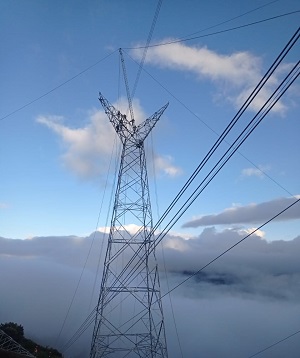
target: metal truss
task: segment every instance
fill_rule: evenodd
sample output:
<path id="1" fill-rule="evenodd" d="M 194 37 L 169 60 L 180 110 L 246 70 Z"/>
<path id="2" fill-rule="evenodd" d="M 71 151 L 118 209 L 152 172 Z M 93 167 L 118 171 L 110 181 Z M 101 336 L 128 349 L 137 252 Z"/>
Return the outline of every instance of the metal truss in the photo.
<path id="1" fill-rule="evenodd" d="M 24 356 L 29 357 L 35 358 L 35 356 L 33 355 L 25 349 L 19 344 L 15 341 L 8 335 L 4 332 L 5 331 L 0 330 L 0 349 L 12 352 L 17 353 Z"/>
<path id="2" fill-rule="evenodd" d="M 167 357 L 166 341 L 158 271 L 155 254 L 150 248 L 154 241 L 154 237 L 150 233 L 153 226 L 145 155 L 144 141 L 169 104 L 167 104 L 138 126 L 133 118 L 129 119 L 108 102 L 100 93 L 100 101 L 109 119 L 117 133 L 123 145 L 117 185 L 102 279 L 90 355 L 91 358 L 110 357 L 137 357 L 150 358 Z M 134 224 L 129 229 L 128 224 Z"/>

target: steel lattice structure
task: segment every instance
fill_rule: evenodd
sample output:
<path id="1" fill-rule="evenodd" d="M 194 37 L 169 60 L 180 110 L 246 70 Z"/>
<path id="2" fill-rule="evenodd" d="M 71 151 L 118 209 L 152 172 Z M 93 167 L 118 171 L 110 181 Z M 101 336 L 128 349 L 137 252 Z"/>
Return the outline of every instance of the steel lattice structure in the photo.
<path id="1" fill-rule="evenodd" d="M 99 99 L 109 119 L 117 133 L 122 143 L 122 152 L 117 185 L 102 279 L 97 309 L 90 356 L 91 358 L 108 357 L 145 357 L 149 358 L 168 357 L 167 352 L 163 313 L 161 299 L 159 277 L 155 253 L 150 247 L 154 240 L 151 230 L 153 226 L 144 145 L 144 141 L 169 104 L 167 104 L 139 125 L 136 125 L 134 119 L 130 120 L 107 101 L 100 92 Z M 133 224 L 133 230 L 128 230 L 128 224 Z"/>
<path id="2" fill-rule="evenodd" d="M 5 331 L 0 330 L 0 349 L 7 351 L 13 352 L 28 357 L 35 358 L 35 356 L 22 347 L 20 344 L 15 341 L 8 335 L 4 332 Z"/>

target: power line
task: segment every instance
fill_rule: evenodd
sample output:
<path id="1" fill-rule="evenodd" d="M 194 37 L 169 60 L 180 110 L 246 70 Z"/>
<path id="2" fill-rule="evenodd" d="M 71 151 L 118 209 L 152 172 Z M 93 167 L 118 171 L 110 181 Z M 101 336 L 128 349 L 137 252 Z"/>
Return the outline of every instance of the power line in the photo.
<path id="1" fill-rule="evenodd" d="M 276 103 L 299 75 L 299 71 L 293 74 L 294 69 L 298 69 L 299 61 L 273 93 L 269 99 L 273 99 L 271 98 L 274 97 L 274 101 L 268 106 L 264 105 L 262 109 L 262 115 L 258 121 L 256 121 L 252 127 L 247 126 L 246 129 L 245 135 L 239 145 L 248 137 L 260 122 Z M 229 248 L 219 255 L 213 260 L 189 277 L 176 286 L 171 290 L 161 297 L 164 297 L 184 283 L 191 278 L 214 262 L 247 238 L 258 230 L 266 225 L 287 210 L 294 205 L 300 201 L 298 198 L 296 201 L 274 216 L 251 233 L 242 239 L 237 243 Z M 234 151 L 226 158 L 226 154 L 221 158 L 225 157 L 225 161 L 218 169 L 205 186 L 204 188 L 207 186 L 217 173 L 221 170 L 224 165 L 230 158 L 233 155 Z M 166 230 L 162 238 L 155 242 L 155 247 L 159 243 L 174 224 L 174 222 L 171 227 L 166 226 Z M 198 193 L 195 191 L 197 195 L 189 202 L 185 210 L 192 204 L 197 197 L 202 191 L 202 190 Z M 136 315 L 139 315 L 143 312 L 140 312 Z M 291 74 L 294 76 L 290 79 Z M 236 151 L 239 146 L 235 148 Z M 174 217 L 179 213 L 177 212 Z M 177 216 L 176 220 L 177 222 L 178 218 Z M 256 116 L 255 115 L 254 120 Z"/>
<path id="2" fill-rule="evenodd" d="M 248 357 L 249 358 L 250 358 L 254 357 L 262 353 L 279 344 L 300 333 L 300 330 L 297 331 L 282 339 L 263 349 Z"/>
<path id="3" fill-rule="evenodd" d="M 295 205 L 300 202 L 300 198 L 296 200 L 291 204 L 285 208 L 268 220 L 254 230 L 236 243 L 224 251 L 205 265 L 178 284 L 162 296 L 162 298 L 169 294 L 170 293 L 195 276 L 212 264 L 241 243 L 268 224 L 275 219 L 281 215 Z"/>
<path id="4" fill-rule="evenodd" d="M 252 132 L 258 124 L 270 110 L 289 87 L 297 77 L 298 75 L 291 79 L 290 80 L 291 81 L 286 83 L 288 84 L 285 84 L 287 80 L 289 80 L 289 76 L 296 67 L 297 69 L 298 63 L 290 72 L 282 82 L 275 92 L 274 91 L 271 97 L 270 96 L 271 99 L 274 95 L 274 100 L 272 104 L 267 108 L 263 114 L 263 116 L 257 121 L 255 125 L 251 128 L 250 129 L 249 124 L 244 131 L 246 131 L 243 140 L 240 142 L 239 147 L 243 142 Z M 236 148 L 232 153 L 226 160 L 223 164 L 209 181 L 206 185 L 207 186 L 212 179 L 219 171 L 228 160 L 233 154 L 236 150 Z M 180 285 L 184 283 L 187 279 L 180 284 L 164 295 L 165 296 Z M 237 245 L 238 244 L 236 244 L 219 256 L 218 258 Z M 267 224 L 265 223 L 257 229 L 250 234 L 252 234 L 265 225 Z M 280 94 L 276 94 L 276 91 L 282 87 Z M 270 220 L 267 223 L 274 219 L 274 218 L 278 216 L 287 209 L 286 209 L 280 213 Z M 239 243 L 243 241 L 245 239 L 251 235 L 249 234 L 243 239 L 239 242 Z M 225 158 L 227 152 L 226 152 L 221 159 Z M 294 204 L 300 200 L 299 198 L 296 202 L 289 206 L 295 205 Z M 172 217 L 175 218 L 179 211 L 177 211 L 177 213 Z M 194 200 L 188 205 L 188 208 L 191 203 L 196 199 L 192 199 Z M 242 132 L 242 133 L 238 138 L 239 140 L 240 136 L 245 132 Z M 188 278 L 188 279 L 194 276 L 193 274 L 192 276 Z M 218 162 L 216 166 L 214 168 L 220 163 Z M 165 227 L 167 228 L 169 224 Z M 169 227 L 167 233 L 170 229 Z M 166 234 L 165 232 L 163 238 Z M 215 261 L 214 259 L 211 263 Z M 256 116 L 255 116 L 253 120 L 254 120 Z M 234 141 L 233 146 L 235 143 Z M 208 265 L 204 266 L 207 267 Z M 196 272 L 200 272 L 200 269 L 199 271 Z M 265 105 L 267 104 L 266 102 Z"/>
<path id="5" fill-rule="evenodd" d="M 264 19 L 238 26 L 218 31 L 203 35 L 196 36 L 192 37 L 169 41 L 161 43 L 151 45 L 147 46 L 151 48 L 153 47 L 157 47 L 164 46 L 176 43 L 180 43 L 182 42 L 189 41 L 201 38 L 208 37 L 240 29 L 255 25 L 262 23 L 280 18 L 298 13 L 300 12 L 300 10 L 297 10 L 290 12 L 279 15 Z M 129 50 L 142 49 L 146 47 L 144 46 L 137 46 L 135 47 L 124 47 L 123 49 Z"/>
<path id="6" fill-rule="evenodd" d="M 199 36 L 187 38 L 183 38 L 181 39 L 158 44 L 141 46 L 133 47 L 123 47 L 123 49 L 143 49 L 151 47 L 156 47 L 168 45 L 175 43 L 183 42 L 204 37 L 207 37 L 223 33 L 258 24 L 264 22 L 287 16 L 295 14 L 300 12 L 300 10 L 295 10 L 295 11 L 279 15 L 269 18 L 250 23 L 227 29 L 207 34 Z M 1 121 L 7 118 L 20 111 L 41 99 L 52 93 L 83 74 L 100 63 L 113 54 L 119 50 L 114 50 L 106 56 L 102 58 L 95 63 L 89 66 L 75 75 L 50 90 L 39 96 L 0 118 L 0 122 Z M 211 28 L 230 21 L 234 19 L 242 16 L 248 13 L 256 10 L 260 8 L 255 9 L 231 19 L 216 25 L 209 28 Z"/>
<path id="7" fill-rule="evenodd" d="M 291 83 L 286 87 L 282 87 L 287 84 L 290 78 L 289 76 L 294 76 L 293 82 L 297 77 L 297 72 L 295 76 L 294 70 L 297 70 L 298 64 L 296 64 L 293 68 L 265 103 L 259 112 L 255 115 L 251 121 L 226 152 L 215 165 L 180 208 L 174 215 L 161 233 L 156 237 L 155 241 L 152 245 L 153 250 L 186 211 L 209 184 L 236 151 L 252 132 L 261 121 L 273 107 L 291 84 Z M 298 29 L 278 56 L 259 83 L 250 95 L 236 115 L 229 124 L 205 157 L 198 166 L 172 202 L 165 211 L 161 218 L 153 228 L 150 233 L 151 236 L 158 227 L 166 218 L 175 205 L 203 168 L 211 157 L 214 152 L 250 104 L 271 75 L 279 65 L 287 54 L 295 44 L 299 37 L 299 27 Z M 132 264 L 134 258 L 128 263 L 128 265 Z"/>
<path id="8" fill-rule="evenodd" d="M 0 118 L 0 122 L 1 121 L 9 117 L 27 107 L 57 90 L 65 85 L 83 74 L 93 68 L 116 52 L 118 50 L 115 50 L 99 60 L 93 64 L 89 66 L 72 77 L 55 87 L 41 95 L 11 112 L 4 116 Z"/>
<path id="9" fill-rule="evenodd" d="M 221 158 L 214 166 L 211 170 L 193 192 L 186 201 L 181 207 L 175 214 L 169 222 L 165 228 L 165 232 L 159 234 L 156 240 L 153 248 L 159 244 L 159 243 L 180 218 L 187 210 L 214 178 L 228 161 L 237 150 L 274 106 L 299 75 L 299 61 L 293 68 L 287 76 L 281 83 L 273 93 L 269 99 L 260 111 L 261 115 L 260 116 L 256 115 Z"/>
<path id="10" fill-rule="evenodd" d="M 27 103 L 16 109 L 4 116 L 0 118 L 0 122 L 1 121 L 9 117 L 27 107 L 57 90 L 67 84 L 99 64 L 100 63 L 118 51 L 119 50 L 114 50 L 107 55 L 81 71 L 75 75 L 60 84 L 56 86 L 50 90 L 39 96 Z M 159 0 L 158 6 L 156 10 L 153 22 L 150 31 L 145 48 L 148 48 L 154 29 L 154 27 L 156 23 L 161 4 L 163 0 Z M 138 80 L 139 76 L 139 73 L 136 80 L 135 88 L 137 85 Z M 142 68 L 142 63 L 141 66 Z"/>
<path id="11" fill-rule="evenodd" d="M 187 210 L 210 183 L 241 145 L 248 137 L 262 120 L 269 112 L 298 76 L 299 72 L 295 74 L 294 70 L 298 68 L 299 63 L 297 63 L 273 93 L 268 100 L 257 114 L 237 138 L 231 146 L 206 176 L 189 197 L 173 216 L 160 234 L 156 237 L 154 242 L 150 245 L 149 252 L 153 251 L 179 219 Z M 135 256 L 140 255 L 142 250 L 137 250 L 136 253 L 123 269 L 122 274 L 126 272 L 131 264 L 133 265 L 131 269 L 127 274 L 124 282 L 130 283 L 132 273 L 140 267 L 140 263 L 134 264 Z M 156 224 L 148 235 L 152 235 L 157 228 Z M 289 77 L 292 76 L 292 79 Z"/>
<path id="12" fill-rule="evenodd" d="M 88 328 L 94 321 L 96 316 L 96 307 L 94 307 L 94 308 L 86 319 L 81 325 L 78 329 L 69 340 L 64 345 L 62 349 L 63 351 L 64 352 L 70 348 L 76 341 Z M 102 255 L 102 251 L 103 249 L 105 232 L 103 232 L 102 241 L 101 245 L 99 258 L 97 266 L 95 279 L 93 284 L 92 295 L 91 293 L 90 307 L 92 300 L 96 284 L 96 281 L 98 274 L 100 262 L 100 259 Z M 114 151 L 112 151 L 109 167 L 107 175 L 105 187 L 105 192 L 108 182 L 108 178 Z M 96 228 L 98 224 L 100 218 L 100 214 L 102 211 L 103 200 L 104 196 L 103 196 L 101 205 L 100 210 L 98 216 Z M 112 186 L 113 188 L 115 185 L 116 180 L 117 176 L 116 168 L 117 168 L 116 162 L 115 165 L 114 182 Z M 112 192 L 111 194 L 109 204 L 109 208 L 111 208 L 112 202 Z M 106 221 L 106 225 L 107 227 L 107 223 L 110 210 L 108 210 L 107 213 Z M 93 236 L 93 240 L 94 242 L 95 234 L 95 230 Z M 114 143 L 114 148 L 116 144 L 116 140 Z"/>
<path id="13" fill-rule="evenodd" d="M 269 112 L 296 79 L 299 75 L 298 62 L 291 70 L 272 94 L 269 99 L 237 138 L 227 152 L 221 158 L 202 182 L 196 189 L 182 207 L 173 217 L 165 228 L 162 237 L 158 236 L 159 239 L 155 241 L 155 245 L 153 245 L 152 250 L 159 243 L 174 224 L 207 186 L 216 175 L 223 167 L 240 146 L 248 137 L 262 120 Z M 288 207 L 261 226 L 256 230 L 251 233 L 253 233 L 281 214 L 283 212 L 289 208 Z M 296 39 L 288 50 L 290 50 L 297 40 Z M 201 189 L 200 187 L 203 183 L 205 184 Z M 130 279 L 130 271 L 127 277 Z M 300 200 L 295 201 L 291 206 Z M 250 236 L 249 234 L 244 239 Z M 235 245 L 229 249 L 232 249 Z M 136 264 L 134 268 L 136 270 Z"/>
<path id="14" fill-rule="evenodd" d="M 62 352 L 64 352 L 68 350 L 80 337 L 88 328 L 94 320 L 96 315 L 96 307 L 95 307 L 81 325 L 76 331 L 70 339 L 66 342 L 62 348 Z"/>
<path id="15" fill-rule="evenodd" d="M 112 190 L 111 193 L 107 212 L 105 224 L 105 228 L 102 235 L 102 239 L 99 257 L 97 264 L 96 274 L 94 280 L 91 296 L 90 300 L 89 309 L 90 309 L 92 302 L 93 297 L 99 272 L 100 267 L 100 263 L 103 251 L 105 234 L 106 235 L 107 234 L 106 229 L 108 226 L 109 214 L 111 210 L 112 206 L 113 192 Z M 114 151 L 117 153 L 118 151 L 116 137 L 114 139 L 114 143 L 113 150 L 111 156 L 109 167 L 107 174 L 106 182 L 105 187 L 105 192 L 108 182 L 109 174 Z M 116 188 L 115 187 L 117 176 L 117 163 L 115 160 L 114 178 L 113 185 L 112 183 L 112 188 Z M 97 224 L 97 228 L 100 218 L 100 212 L 99 214 Z M 100 210 L 102 213 L 102 208 L 103 200 L 101 204 L 101 210 Z M 103 198 L 104 200 L 104 195 Z"/>
<path id="16" fill-rule="evenodd" d="M 88 260 L 90 256 L 95 239 L 96 235 L 97 229 L 99 225 L 100 218 L 102 211 L 104 201 L 104 197 L 107 189 L 108 183 L 108 179 L 112 161 L 113 157 L 114 149 L 111 153 L 111 154 L 108 171 L 107 172 L 106 180 L 104 188 L 104 193 L 103 193 L 99 211 L 98 213 L 96 226 L 94 231 L 92 235 L 92 238 L 90 246 L 80 275 L 73 295 L 71 301 L 69 305 L 63 322 L 59 333 L 56 339 L 56 342 L 58 342 L 63 330 L 73 304 L 76 296 L 85 270 L 87 265 Z M 92 291 L 91 300 L 92 300 L 94 292 L 98 270 L 100 259 L 102 255 L 103 250 L 103 246 L 104 240 L 102 240 L 102 242 L 99 255 L 99 259 L 98 263 L 97 272 L 94 283 Z M 103 232 L 103 236 L 104 238 L 104 234 Z M 113 144 L 116 144 L 116 140 L 115 143 Z M 91 306 L 91 301 L 90 304 Z"/>
<path id="17" fill-rule="evenodd" d="M 280 95 L 277 96 L 275 100 L 267 108 L 263 110 L 263 115 L 255 122 L 256 115 L 252 121 L 252 126 L 248 125 L 232 145 L 202 181 L 185 202 L 180 208 L 173 216 L 160 234 L 156 238 L 154 242 L 151 246 L 149 250 L 154 250 L 155 248 L 162 240 L 179 219 L 187 210 L 194 202 L 203 191 L 210 183 L 232 156 L 239 147 L 247 138 L 266 115 L 277 102 L 287 89 L 291 84 L 283 89 Z M 284 82 L 282 82 L 279 87 L 283 87 L 282 86 Z M 276 94 L 275 91 L 271 97 Z M 136 264 L 133 269 L 136 269 Z M 132 262 L 127 263 L 131 264 Z M 294 79 L 298 77 L 294 77 Z M 298 73 L 299 76 L 299 70 Z"/>
<path id="18" fill-rule="evenodd" d="M 196 275 L 205 269 L 230 251 L 248 238 L 256 232 L 268 224 L 282 214 L 300 201 L 300 198 L 294 202 L 279 212 L 250 233 L 233 245 L 224 251 L 219 255 L 210 261 L 208 263 L 192 274 L 180 283 L 163 295 L 162 294 L 161 298 L 167 297 L 166 296 L 179 287 Z M 148 314 L 146 309 L 144 309 L 136 314 L 135 316 L 138 316 L 144 313 L 145 311 L 144 315 Z M 128 323 L 132 318 L 125 322 L 124 324 Z M 291 336 L 296 334 L 300 332 L 297 332 L 291 335 Z M 282 340 L 281 341 L 282 341 L 289 338 L 290 336 Z M 266 350 L 272 347 L 271 346 L 265 349 Z M 280 341 L 278 342 L 273 345 L 280 343 Z M 259 351 L 256 355 L 260 353 Z M 254 356 L 249 357 L 250 358 Z"/>
<path id="19" fill-rule="evenodd" d="M 253 9 L 241 14 L 227 20 L 225 20 L 221 22 L 203 29 L 192 33 L 181 38 L 179 39 L 183 39 L 191 36 L 205 31 L 222 25 L 237 19 L 249 14 L 256 11 L 268 6 L 274 3 L 279 1 L 280 0 L 275 0 L 268 3 Z"/>
<path id="20" fill-rule="evenodd" d="M 141 61 L 139 66 L 138 71 L 135 82 L 133 88 L 131 96 L 133 100 L 140 77 L 146 57 L 149 46 L 153 35 L 154 29 L 156 24 L 163 0 L 158 0 L 158 2 L 154 16 L 151 26 L 143 53 Z"/>
<path id="21" fill-rule="evenodd" d="M 159 219 L 160 215 L 158 201 L 158 197 L 156 181 L 156 173 L 154 160 L 153 141 L 153 135 L 151 132 L 151 140 L 152 158 L 154 178 L 155 197 L 157 213 L 157 216 Z M 175 316 L 172 299 L 171 295 L 169 295 L 169 299 L 172 316 L 172 317 L 174 324 L 175 332 L 181 357 L 183 358 L 184 357 L 180 340 L 176 321 Z M 167 285 L 167 289 L 169 290 L 170 289 L 169 285 L 169 281 L 166 266 L 164 250 L 164 246 L 162 244 L 161 246 L 161 250 L 163 262 L 163 267 Z"/>
<path id="22" fill-rule="evenodd" d="M 128 84 L 125 65 L 121 49 L 119 49 L 125 82 L 131 120 L 126 122 L 126 115 L 122 116 L 122 125 L 120 118 L 120 114 L 101 94 L 99 99 L 122 142 L 122 153 L 115 199 L 114 210 L 112 214 L 111 226 L 106 254 L 99 298 L 96 310 L 96 314 L 90 356 L 107 355 L 113 355 L 122 350 L 125 358 L 135 352 L 140 356 L 157 355 L 167 357 L 167 350 L 162 306 L 160 302 L 153 305 L 153 299 L 160 297 L 160 287 L 159 276 L 155 254 L 147 255 L 147 247 L 149 243 L 145 246 L 145 238 L 148 232 L 147 225 L 152 226 L 152 213 L 150 203 L 144 144 L 145 139 L 166 108 L 168 104 L 158 111 L 139 126 L 135 126 L 131 97 Z M 131 277 L 135 282 L 133 287 L 124 285 L 121 272 L 123 264 L 119 265 L 124 253 L 133 250 L 133 255 L 141 246 L 148 257 L 139 262 L 144 266 L 141 271 L 137 270 Z M 135 328 L 129 333 L 123 333 L 128 327 L 120 329 L 125 318 L 123 314 L 123 301 L 126 297 L 129 292 L 134 300 L 134 311 L 136 306 L 148 309 L 148 317 L 142 321 L 141 326 L 139 318 L 129 324 Z M 130 217 L 134 217 L 143 228 L 141 233 L 139 228 L 135 234 L 129 234 L 129 238 L 123 237 L 123 229 L 128 212 Z M 147 46 L 151 39 L 162 2 L 159 0 L 147 41 Z M 136 89 L 147 52 L 146 46 L 138 72 L 133 93 Z M 111 314 L 111 306 L 115 303 L 117 298 L 121 299 L 115 307 L 119 308 L 117 319 Z M 116 346 L 112 343 L 115 339 L 119 341 Z M 118 284 L 110 285 L 117 278 Z M 137 245 L 132 245 L 130 241 L 134 241 Z"/>
<path id="23" fill-rule="evenodd" d="M 132 97 L 134 96 L 143 66 L 146 56 L 148 47 L 150 43 L 154 30 L 157 20 L 162 3 L 163 0 L 159 0 L 157 6 L 152 23 L 148 37 L 146 42 L 146 46 L 144 50 L 142 58 L 137 75 L 132 93 Z M 85 269 L 86 263 L 85 264 L 81 274 L 80 278 L 71 302 L 67 311 L 67 313 L 62 326 L 59 334 L 58 337 L 60 337 L 71 307 L 78 289 L 79 284 L 81 280 L 84 269 Z M 91 246 L 88 255 L 87 259 L 88 259 L 94 240 L 95 235 L 93 235 L 92 245 Z M 98 217 L 98 219 L 97 223 L 99 222 L 100 214 L 102 209 L 103 199 L 102 201 L 101 208 Z M 93 292 L 94 292 L 95 284 L 96 283 L 94 280 Z M 75 334 L 77 334 L 78 330 Z M 126 81 L 126 76 L 125 79 Z"/>
<path id="24" fill-rule="evenodd" d="M 233 245 L 224 251 L 192 274 L 184 280 L 175 286 L 165 294 L 160 297 L 163 298 L 168 295 L 196 275 L 205 269 L 219 259 L 225 255 L 234 248 L 251 236 L 256 232 L 265 226 L 288 210 L 299 202 L 300 198 L 279 212 L 250 233 Z M 63 346 L 63 352 L 70 348 L 71 345 L 73 345 L 91 324 L 95 316 L 91 316 L 95 313 L 96 307 L 93 310 L 83 323 L 74 334 L 67 343 Z M 256 355 L 293 336 L 299 333 L 300 331 L 298 331 L 293 334 L 256 353 L 248 358 L 254 357 Z M 137 312 L 136 316 L 140 315 L 144 311 L 142 311 L 138 313 Z"/>
<path id="25" fill-rule="evenodd" d="M 91 244 L 83 267 L 74 293 L 68 308 L 61 328 L 57 338 L 55 339 L 57 343 L 61 335 L 72 306 L 78 291 L 81 280 L 91 253 L 92 248 L 94 244 L 95 239 L 97 230 L 99 225 L 100 218 L 102 211 L 104 201 L 104 197 L 107 189 L 108 183 L 109 174 L 112 162 L 114 151 L 114 149 L 111 153 L 111 155 L 105 183 L 104 191 L 101 202 L 100 207 L 98 214 L 96 226 L 92 236 Z M 93 296 L 94 292 L 99 268 L 100 261 L 103 251 L 105 231 L 102 236 L 103 237 L 100 250 L 98 263 L 96 273 L 95 279 L 93 285 L 90 303 L 90 307 Z M 115 167 L 114 179 L 115 181 L 117 176 L 116 173 L 116 169 Z M 108 209 L 107 214 L 106 225 L 108 220 L 109 211 Z M 111 195 L 109 207 L 111 207 L 112 196 Z M 116 144 L 116 140 L 114 141 L 114 148 Z M 116 184 L 114 182 L 113 186 Z"/>
<path id="26" fill-rule="evenodd" d="M 159 81 L 148 71 L 144 68 L 143 67 L 143 71 L 150 77 L 160 86 L 179 103 L 189 112 L 201 122 L 202 124 L 219 137 L 221 135 L 217 132 L 211 127 L 200 117 L 193 111 L 184 103 Z M 258 170 L 272 181 L 283 190 L 290 195 L 296 197 L 292 193 L 276 180 L 263 170 L 261 168 L 239 151 L 237 151 L 239 155 L 240 155 Z M 138 62 L 127 53 L 127 54 L 133 62 L 135 62 L 138 66 Z M 225 141 L 229 146 L 229 144 L 225 139 Z"/>

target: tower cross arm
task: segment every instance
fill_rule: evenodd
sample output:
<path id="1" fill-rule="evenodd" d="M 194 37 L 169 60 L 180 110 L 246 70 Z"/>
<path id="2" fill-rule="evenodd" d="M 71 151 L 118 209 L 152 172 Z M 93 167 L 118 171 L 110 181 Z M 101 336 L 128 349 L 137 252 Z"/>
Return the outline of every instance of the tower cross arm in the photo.
<path id="1" fill-rule="evenodd" d="M 150 132 L 162 115 L 169 104 L 169 102 L 151 116 L 145 120 L 145 121 L 138 125 L 137 130 L 141 139 L 144 141 Z"/>
<path id="2" fill-rule="evenodd" d="M 114 128 L 122 140 L 127 134 L 130 121 L 127 119 L 126 115 L 123 114 L 118 110 L 99 92 L 99 100 L 103 107 L 105 112 Z"/>

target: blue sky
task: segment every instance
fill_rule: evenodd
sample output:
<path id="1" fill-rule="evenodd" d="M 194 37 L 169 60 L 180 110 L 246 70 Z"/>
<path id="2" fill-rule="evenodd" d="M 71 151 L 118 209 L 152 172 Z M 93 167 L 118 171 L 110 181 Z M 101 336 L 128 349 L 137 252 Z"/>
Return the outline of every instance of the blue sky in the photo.
<path id="1" fill-rule="evenodd" d="M 135 80 L 142 51 L 131 49 L 145 44 L 156 7 L 155 2 L 123 1 L 12 1 L 0 3 L 2 46 L 1 67 L 0 152 L 1 175 L 0 198 L 0 237 L 24 239 L 35 236 L 62 235 L 88 235 L 97 228 L 107 225 L 107 215 L 115 170 L 117 148 L 113 131 L 98 101 L 99 90 L 116 106 L 126 110 L 126 97 L 117 49 L 123 47 L 131 89 Z M 167 206 L 193 171 L 238 109 L 247 93 L 258 81 L 297 29 L 299 22 L 299 12 L 256 25 L 175 44 L 149 48 L 134 99 L 134 108 L 137 118 L 145 118 L 170 101 L 169 106 L 146 143 L 154 220 Z M 187 235 L 198 235 L 204 227 L 181 227 L 186 223 L 201 216 L 221 214 L 228 208 L 238 216 L 240 207 L 243 214 L 250 206 L 260 212 L 262 203 L 271 217 L 290 197 L 300 195 L 299 134 L 299 79 L 240 149 L 243 156 L 236 154 L 172 230 Z M 226 1 L 211 1 L 207 3 L 191 1 L 163 1 L 151 43 L 163 43 L 185 37 L 204 35 L 299 10 L 299 1 Z M 294 214 L 263 228 L 266 240 L 290 240 L 299 235 L 299 205 Z M 299 43 L 289 54 L 259 100 L 245 117 L 246 121 L 291 65 L 299 59 Z M 242 221 L 232 218 L 225 226 L 217 221 L 209 224 L 221 230 L 225 227 L 241 226 L 246 229 L 258 226 L 259 222 Z M 235 20 L 207 29 L 238 16 Z M 261 168 L 268 176 L 262 174 L 256 167 Z"/>

